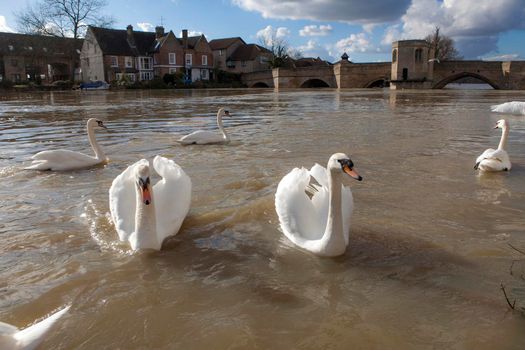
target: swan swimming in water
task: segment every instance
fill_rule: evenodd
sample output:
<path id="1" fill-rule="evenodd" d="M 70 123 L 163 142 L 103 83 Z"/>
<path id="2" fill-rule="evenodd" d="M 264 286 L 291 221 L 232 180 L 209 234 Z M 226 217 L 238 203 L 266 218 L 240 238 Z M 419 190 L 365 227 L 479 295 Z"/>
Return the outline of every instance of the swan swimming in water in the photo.
<path id="1" fill-rule="evenodd" d="M 153 161 L 153 168 L 162 178 L 152 187 L 150 176 L 150 164 L 146 159 L 142 159 L 130 166 L 114 179 L 109 191 L 109 201 L 112 220 L 116 228 L 120 241 L 129 241 L 132 250 L 149 249 L 160 250 L 164 239 L 177 234 L 182 223 L 190 208 L 191 196 L 191 181 L 181 167 L 172 161 L 160 156 L 156 156 Z"/>
<path id="2" fill-rule="evenodd" d="M 510 160 L 508 154 L 505 150 L 506 145 L 509 131 L 510 128 L 508 122 L 504 119 L 500 119 L 497 123 L 494 129 L 498 128 L 502 128 L 502 135 L 497 149 L 487 149 L 476 159 L 476 163 L 474 169 L 478 170 L 487 171 L 506 171 L 511 170 L 511 165 Z"/>
<path id="3" fill-rule="evenodd" d="M 203 145 L 201 144 L 212 144 L 227 143 L 231 141 L 225 130 L 223 126 L 222 119 L 225 116 L 229 117 L 230 115 L 229 111 L 223 108 L 219 108 L 217 115 L 217 123 L 219 130 L 221 134 L 215 132 L 204 130 L 199 130 L 195 131 L 185 136 L 176 141 L 184 145 L 195 144 Z"/>
<path id="4" fill-rule="evenodd" d="M 525 102 L 515 101 L 511 101 L 513 102 L 508 102 L 496 105 L 492 105 L 491 107 L 491 111 L 494 112 L 513 114 L 521 115 L 525 115 Z"/>
<path id="5" fill-rule="evenodd" d="M 53 314 L 41 321 L 21 330 L 7 323 L 0 322 L 0 349 L 11 349 L 13 350 L 18 349 L 29 350 L 34 349 L 44 340 L 45 336 L 58 319 L 60 318 L 69 310 L 70 306 L 68 306 L 63 309 Z"/>
<path id="6" fill-rule="evenodd" d="M 344 254 L 349 241 L 349 232 L 353 203 L 353 198 L 350 188 L 342 185 L 347 175 L 361 182 L 362 178 L 353 168 L 353 163 L 347 155 L 342 153 L 336 153 L 331 156 L 325 168 L 316 163 L 310 170 L 295 168 L 283 177 L 278 186 L 275 197 L 275 204 L 281 227 L 285 236 L 298 246 L 317 255 L 330 257 Z M 319 184 L 311 184 L 311 177 Z"/>
<path id="7" fill-rule="evenodd" d="M 99 127 L 107 129 L 101 120 L 94 118 L 90 118 L 87 122 L 86 126 L 87 130 L 88 138 L 95 155 L 94 157 L 78 152 L 67 150 L 56 150 L 42 151 L 32 156 L 33 161 L 31 165 L 25 168 L 29 170 L 44 170 L 61 171 L 78 169 L 90 167 L 99 164 L 107 162 L 107 159 L 105 154 L 98 144 L 94 134 L 94 128 Z"/>

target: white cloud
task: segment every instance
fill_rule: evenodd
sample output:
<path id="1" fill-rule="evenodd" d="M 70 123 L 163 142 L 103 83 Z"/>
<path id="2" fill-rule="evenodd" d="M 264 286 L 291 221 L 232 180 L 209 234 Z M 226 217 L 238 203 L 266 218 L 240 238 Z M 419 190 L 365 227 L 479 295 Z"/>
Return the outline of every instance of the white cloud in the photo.
<path id="1" fill-rule="evenodd" d="M 0 32 L 15 32 L 14 29 L 13 29 L 7 25 L 7 20 L 6 22 L 5 16 L 0 15 Z"/>
<path id="2" fill-rule="evenodd" d="M 272 41 L 275 39 L 283 39 L 289 36 L 290 32 L 288 28 L 284 27 L 280 27 L 276 29 L 275 29 L 270 25 L 269 25 L 263 29 L 259 30 L 256 34 L 256 37 L 264 43 L 271 45 Z"/>
<path id="3" fill-rule="evenodd" d="M 481 59 L 485 61 L 506 61 L 519 60 L 521 59 L 519 55 L 520 54 L 503 54 L 499 55 L 483 57 Z"/>
<path id="4" fill-rule="evenodd" d="M 332 31 L 332 29 L 331 25 L 308 25 L 299 31 L 300 36 L 325 36 L 329 35 Z"/>
<path id="5" fill-rule="evenodd" d="M 374 51 L 374 48 L 372 44 L 365 33 L 360 33 L 356 34 L 352 34 L 348 37 L 340 40 L 334 45 L 333 50 L 336 51 L 332 53 L 332 56 L 336 57 L 340 56 L 345 51 L 347 54 L 360 52 L 361 53 Z"/>
<path id="6" fill-rule="evenodd" d="M 315 57 L 313 58 L 319 57 L 325 60 L 332 61 L 333 58 L 328 51 L 327 47 L 322 46 L 313 40 L 309 40 L 305 45 L 298 46 L 296 49 L 301 53 L 303 57 Z"/>
<path id="7" fill-rule="evenodd" d="M 204 32 L 192 30 L 188 30 L 188 37 L 197 36 L 201 36 L 203 33 Z M 178 37 L 181 38 L 182 38 L 182 31 L 180 32 Z"/>
<path id="8" fill-rule="evenodd" d="M 525 28 L 525 5 L 524 0 L 442 0 L 412 0 L 411 4 L 401 19 L 400 27 L 390 27 L 383 38 L 382 43 L 389 46 L 393 40 L 408 39 L 421 39 L 433 32 L 436 26 L 441 27 L 441 33 L 454 39 L 461 54 L 473 58 L 489 52 L 496 52 L 498 38 L 501 33 L 515 29 Z"/>
<path id="9" fill-rule="evenodd" d="M 143 22 L 139 23 L 137 23 L 137 25 L 141 30 L 145 32 L 152 31 L 153 31 L 154 27 L 151 23 Z"/>
<path id="10" fill-rule="evenodd" d="M 295 19 L 305 19 L 327 21 L 336 21 L 362 23 L 383 23 L 398 19 L 405 11 L 408 7 L 411 0 L 369 0 L 365 1 L 359 0 L 289 0 L 285 1 L 279 0 L 232 0 L 232 3 L 247 11 L 253 11 L 261 13 L 264 18 Z"/>

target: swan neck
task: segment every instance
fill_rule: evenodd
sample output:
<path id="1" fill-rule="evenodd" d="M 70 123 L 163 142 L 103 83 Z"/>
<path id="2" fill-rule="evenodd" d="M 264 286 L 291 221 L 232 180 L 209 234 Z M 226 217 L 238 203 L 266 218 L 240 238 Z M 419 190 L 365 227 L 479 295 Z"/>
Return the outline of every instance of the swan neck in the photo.
<path id="1" fill-rule="evenodd" d="M 88 139 L 97 159 L 102 160 L 106 159 L 105 153 L 103 151 L 97 142 L 95 135 L 94 129 L 92 125 L 88 125 L 87 129 Z"/>
<path id="2" fill-rule="evenodd" d="M 503 150 L 506 148 L 508 136 L 509 131 L 507 126 L 503 126 L 502 131 L 502 133 L 500 141 L 498 147 L 499 150 Z"/>
<path id="3" fill-rule="evenodd" d="M 229 140 L 229 137 L 226 132 L 223 125 L 222 117 L 220 113 L 220 111 L 217 115 L 217 124 L 219 129 L 223 136 L 224 140 Z"/>
<path id="4" fill-rule="evenodd" d="M 328 179 L 329 199 L 328 216 L 327 223 L 322 240 L 323 240 L 327 250 L 331 251 L 336 250 L 345 249 L 346 245 L 343 232 L 342 204 L 341 200 L 342 194 L 341 188 L 342 184 L 339 174 L 332 174 L 328 168 Z"/>
<path id="5" fill-rule="evenodd" d="M 142 199 L 142 195 L 138 189 L 136 191 L 136 202 L 135 225 L 135 232 L 136 238 L 135 247 L 132 246 L 133 249 L 149 248 L 156 249 L 160 249 L 160 247 L 157 236 L 156 223 L 155 208 L 153 195 L 153 191 L 150 192 L 151 198 L 151 202 L 149 205 L 145 205 Z"/>

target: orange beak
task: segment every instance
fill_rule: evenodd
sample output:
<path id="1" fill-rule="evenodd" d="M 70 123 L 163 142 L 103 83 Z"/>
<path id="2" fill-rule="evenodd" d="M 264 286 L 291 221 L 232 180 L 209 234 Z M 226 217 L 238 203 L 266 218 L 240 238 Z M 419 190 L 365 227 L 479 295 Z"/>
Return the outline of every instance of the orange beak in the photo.
<path id="1" fill-rule="evenodd" d="M 149 189 L 147 186 L 142 188 L 142 193 L 143 203 L 147 205 L 149 205 L 151 202 L 151 194 Z"/>
<path id="2" fill-rule="evenodd" d="M 355 179 L 359 181 L 362 181 L 363 178 L 353 169 L 346 165 L 343 167 L 343 171 L 350 176 Z"/>

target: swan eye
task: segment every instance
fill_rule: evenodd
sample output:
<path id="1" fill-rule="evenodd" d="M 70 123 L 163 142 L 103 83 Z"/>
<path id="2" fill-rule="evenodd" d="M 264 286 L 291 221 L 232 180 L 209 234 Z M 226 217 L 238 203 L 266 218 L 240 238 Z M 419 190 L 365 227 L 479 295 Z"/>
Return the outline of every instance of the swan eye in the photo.
<path id="1" fill-rule="evenodd" d="M 339 162 L 342 168 L 344 168 L 346 166 L 352 169 L 354 166 L 353 161 L 352 163 L 351 159 L 338 159 L 337 161 Z"/>
<path id="2" fill-rule="evenodd" d="M 138 186 L 143 188 L 147 187 L 150 183 L 150 179 L 148 176 L 145 181 L 143 178 L 139 178 L 138 181 Z"/>

